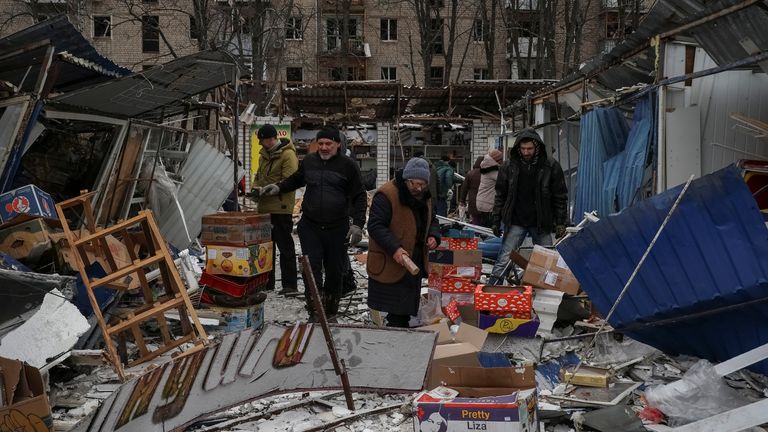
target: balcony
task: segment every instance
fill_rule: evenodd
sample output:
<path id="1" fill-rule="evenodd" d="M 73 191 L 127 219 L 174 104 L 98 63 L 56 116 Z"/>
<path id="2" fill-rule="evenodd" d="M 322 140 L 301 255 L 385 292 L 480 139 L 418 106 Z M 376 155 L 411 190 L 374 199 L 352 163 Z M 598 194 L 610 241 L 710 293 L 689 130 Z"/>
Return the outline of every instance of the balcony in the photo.
<path id="1" fill-rule="evenodd" d="M 537 53 L 538 37 L 517 37 L 517 43 L 518 53 L 512 53 L 513 56 L 518 56 L 521 58 L 527 58 L 529 46 L 531 47 L 530 53 L 530 57 L 536 57 Z M 513 51 L 511 47 L 509 51 Z"/>
<path id="2" fill-rule="evenodd" d="M 367 43 L 364 42 L 363 38 L 359 36 L 350 37 L 348 41 L 349 45 L 349 55 L 357 57 L 370 57 L 370 50 Z M 336 55 L 340 53 L 342 49 L 342 37 L 330 35 L 325 38 L 324 50 L 322 54 L 327 55 Z"/>
<path id="3" fill-rule="evenodd" d="M 599 52 L 600 54 L 604 54 L 609 52 L 616 46 L 619 41 L 619 39 L 609 38 L 611 39 L 603 39 L 599 42 L 598 46 Z"/>

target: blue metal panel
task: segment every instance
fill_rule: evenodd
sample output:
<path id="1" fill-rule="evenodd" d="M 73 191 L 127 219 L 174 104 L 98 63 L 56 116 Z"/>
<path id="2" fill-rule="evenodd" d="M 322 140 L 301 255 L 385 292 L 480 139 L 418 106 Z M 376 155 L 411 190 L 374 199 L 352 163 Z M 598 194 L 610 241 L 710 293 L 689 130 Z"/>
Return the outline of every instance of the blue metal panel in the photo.
<path id="1" fill-rule="evenodd" d="M 722 361 L 768 342 L 768 306 L 767 302 L 748 304 L 744 302 L 768 298 L 768 232 L 756 204 L 736 167 L 732 166 L 693 181 L 609 323 L 638 340 L 667 352 L 693 355 L 713 361 Z M 584 228 L 581 232 L 560 244 L 559 251 L 597 308 L 605 314 L 610 309 L 682 188 L 680 186 Z M 751 367 L 756 371 L 768 374 L 768 360 Z"/>
<path id="2" fill-rule="evenodd" d="M 605 189 L 607 185 L 613 184 L 615 189 L 616 181 L 605 182 L 606 162 L 621 152 L 624 148 L 629 128 L 625 119 L 619 110 L 615 108 L 597 108 L 582 116 L 579 161 L 579 171 L 577 176 L 576 189 L 575 217 L 577 223 L 585 212 L 597 210 L 599 215 L 606 215 L 611 213 L 613 209 L 612 194 L 606 193 Z"/>

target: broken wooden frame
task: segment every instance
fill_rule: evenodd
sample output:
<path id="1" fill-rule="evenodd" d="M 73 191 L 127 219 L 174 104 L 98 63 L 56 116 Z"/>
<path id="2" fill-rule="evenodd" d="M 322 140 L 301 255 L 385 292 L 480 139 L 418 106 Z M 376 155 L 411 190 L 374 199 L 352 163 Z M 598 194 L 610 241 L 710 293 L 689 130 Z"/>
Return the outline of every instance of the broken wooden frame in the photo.
<path id="1" fill-rule="evenodd" d="M 125 383 L 107 399 L 87 418 L 82 420 L 73 430 L 77 432 L 117 430 L 121 431 L 180 430 L 194 422 L 234 406 L 275 394 L 315 390 L 338 390 L 343 385 L 331 361 L 324 335 L 320 332 L 312 332 L 301 362 L 289 367 L 274 368 L 272 364 L 274 351 L 286 328 L 268 324 L 260 334 L 250 329 L 224 335 L 220 343 L 209 345 L 195 352 L 172 360 Z M 346 362 L 351 391 L 398 392 L 414 393 L 424 388 L 437 337 L 436 333 L 427 331 L 353 326 L 329 325 L 330 333 L 339 349 L 338 356 Z"/>
<path id="2" fill-rule="evenodd" d="M 125 380 L 123 362 L 113 342 L 112 337 L 122 338 L 129 332 L 139 349 L 139 358 L 129 361 L 126 352 L 122 352 L 128 367 L 138 365 L 190 342 L 200 346 L 207 341 L 207 337 L 188 296 L 183 283 L 150 211 L 142 211 L 137 216 L 104 229 L 97 228 L 91 202 L 94 192 L 87 192 L 80 196 L 58 203 L 56 209 L 68 242 L 73 251 L 77 268 L 81 276 L 91 305 L 103 334 L 108 356 L 120 379 Z M 99 286 L 123 291 L 129 288 L 125 280 L 135 274 L 140 283 L 144 304 L 130 311 L 122 318 L 107 322 L 103 316 L 93 290 Z M 159 327 L 163 342 L 157 349 L 149 350 L 140 326 L 154 319 Z M 107 236 L 114 236 L 125 244 L 132 263 L 125 266 L 119 267 L 107 242 Z M 89 276 L 87 269 L 90 264 L 87 249 L 91 249 L 107 263 L 106 276 L 94 279 Z M 165 294 L 156 298 L 147 280 L 145 266 L 158 265 Z M 82 206 L 83 231 L 78 234 L 72 230 L 66 218 L 65 211 Z M 174 338 L 164 315 L 165 311 L 178 310 L 183 334 L 180 338 Z M 134 239 L 129 230 L 136 227 L 141 229 L 143 237 L 143 247 L 147 249 L 148 257 L 140 259 Z M 185 318 L 190 317 L 192 322 Z"/>

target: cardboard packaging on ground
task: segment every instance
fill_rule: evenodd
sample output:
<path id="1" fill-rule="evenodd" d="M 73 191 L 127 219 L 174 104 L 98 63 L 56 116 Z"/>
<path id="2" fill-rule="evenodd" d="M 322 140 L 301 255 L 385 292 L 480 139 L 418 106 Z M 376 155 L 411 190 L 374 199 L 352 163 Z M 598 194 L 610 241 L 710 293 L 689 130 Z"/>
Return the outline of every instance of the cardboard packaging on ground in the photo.
<path id="1" fill-rule="evenodd" d="M 502 334 L 506 334 L 510 336 L 530 338 L 534 338 L 539 327 L 540 322 L 535 313 L 531 319 L 519 319 L 515 318 L 511 315 L 504 315 L 500 316 L 491 314 L 485 311 L 479 311 L 477 320 L 479 328 L 491 333 Z"/>
<path id="2" fill-rule="evenodd" d="M 264 321 L 264 303 L 241 308 L 210 307 L 211 311 L 218 315 L 222 327 L 225 333 L 240 331 L 250 328 L 257 330 L 263 329 Z"/>
<path id="3" fill-rule="evenodd" d="M 211 274 L 245 277 L 249 277 L 270 271 L 272 270 L 272 262 L 273 246 L 272 242 L 267 242 L 245 247 L 236 247 L 220 245 L 210 245 L 206 246 L 207 252 L 206 271 Z"/>
<path id="4" fill-rule="evenodd" d="M 535 389 L 517 391 L 507 395 L 472 398 L 458 397 L 447 399 L 436 398 L 427 393 L 421 395 L 415 400 L 416 410 L 414 417 L 414 430 L 421 432 L 463 432 L 478 431 L 501 432 L 534 432 L 539 431 L 537 409 L 537 394 Z"/>
<path id="5" fill-rule="evenodd" d="M 477 285 L 474 295 L 474 300 L 475 310 L 482 311 L 496 312 L 502 314 L 512 314 L 514 318 L 523 319 L 531 319 L 532 315 L 532 309 L 533 295 L 531 286 L 491 286 L 490 285 Z"/>
<path id="6" fill-rule="evenodd" d="M 50 219 L 58 219 L 55 208 L 55 203 L 51 196 L 37 187 L 30 184 L 7 192 L 0 195 L 0 221 L 6 223 L 19 215 L 38 216 Z"/>
<path id="7" fill-rule="evenodd" d="M 38 369 L 16 360 L 0 357 L 0 375 L 2 381 L 0 392 L 0 430 L 17 431 L 44 431 L 53 430 L 53 422 L 49 404 L 41 375 Z"/>
<path id="8" fill-rule="evenodd" d="M 254 212 L 226 212 L 202 216 L 201 243 L 207 245 L 248 246 L 271 241 L 271 216 L 267 214 L 261 214 Z"/>
<path id="9" fill-rule="evenodd" d="M 594 387 L 607 387 L 611 376 L 611 371 L 607 369 L 589 366 L 581 366 L 574 376 L 573 371 L 576 366 L 569 366 L 569 367 L 561 369 L 560 373 L 562 382 L 569 382 L 569 384 L 576 385 Z"/>
<path id="10" fill-rule="evenodd" d="M 532 252 L 522 280 L 522 284 L 527 285 L 531 285 L 538 288 L 558 290 L 570 295 L 574 295 L 578 294 L 580 286 L 578 281 L 570 270 L 565 262 L 556 250 L 549 249 L 536 245 Z"/>
<path id="11" fill-rule="evenodd" d="M 60 223 L 51 220 L 38 217 L 31 220 L 15 225 L 0 230 L 0 250 L 9 255 L 19 260 L 29 263 L 36 263 L 44 253 L 52 248 L 52 243 L 49 235 L 55 232 L 57 228 L 60 230 Z"/>
<path id="12" fill-rule="evenodd" d="M 429 256 L 428 258 L 430 263 L 446 264 L 458 266 L 482 266 L 482 252 L 478 250 L 434 250 L 429 252 Z"/>

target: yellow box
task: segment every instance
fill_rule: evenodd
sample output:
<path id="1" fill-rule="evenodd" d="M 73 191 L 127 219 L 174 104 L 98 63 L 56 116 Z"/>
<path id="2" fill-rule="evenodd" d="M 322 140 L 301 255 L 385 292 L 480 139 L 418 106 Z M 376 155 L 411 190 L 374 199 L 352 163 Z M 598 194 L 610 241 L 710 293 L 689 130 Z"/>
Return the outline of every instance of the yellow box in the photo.
<path id="1" fill-rule="evenodd" d="M 219 245 L 206 245 L 207 251 L 206 269 L 207 273 L 243 277 L 249 277 L 268 272 L 272 270 L 273 252 L 273 242 L 267 242 L 246 247 L 238 247 Z"/>
<path id="2" fill-rule="evenodd" d="M 561 381 L 574 385 L 596 387 L 607 387 L 612 373 L 607 369 L 588 366 L 581 366 L 574 376 L 573 371 L 576 366 L 571 366 L 566 368 L 561 369 Z"/>

